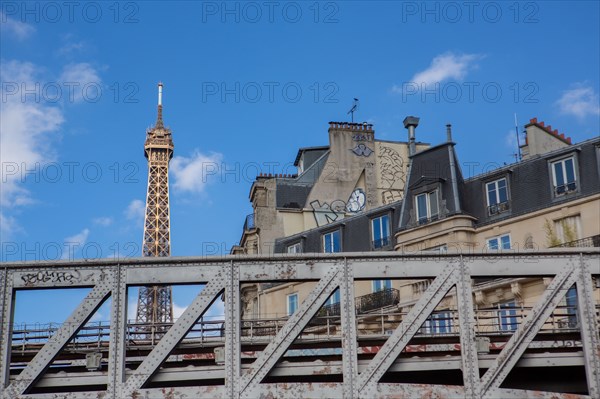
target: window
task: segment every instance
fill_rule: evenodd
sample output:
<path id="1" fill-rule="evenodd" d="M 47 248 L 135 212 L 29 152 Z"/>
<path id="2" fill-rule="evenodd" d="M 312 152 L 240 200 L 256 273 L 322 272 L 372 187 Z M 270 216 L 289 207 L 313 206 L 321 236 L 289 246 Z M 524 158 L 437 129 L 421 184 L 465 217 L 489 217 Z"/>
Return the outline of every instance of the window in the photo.
<path id="1" fill-rule="evenodd" d="M 341 231 L 337 230 L 323 235 L 323 251 L 326 253 L 332 253 L 341 252 L 341 247 L 340 232 Z"/>
<path id="2" fill-rule="evenodd" d="M 434 334 L 452 333 L 452 316 L 450 312 L 436 312 L 427 319 L 424 324 L 425 333 Z"/>
<path id="3" fill-rule="evenodd" d="M 339 304 L 340 302 L 340 292 L 339 288 L 335 290 L 331 296 L 330 296 L 325 305 L 332 305 Z"/>
<path id="4" fill-rule="evenodd" d="M 287 248 L 287 253 L 293 254 L 296 253 L 301 253 L 301 243 L 294 243 L 296 244 L 289 245 Z"/>
<path id="5" fill-rule="evenodd" d="M 416 197 L 417 219 L 419 224 L 424 224 L 431 220 L 435 220 L 438 215 L 438 203 L 437 190 L 434 191 L 417 195 Z"/>
<path id="6" fill-rule="evenodd" d="M 498 314 L 499 330 L 504 331 L 513 331 L 517 329 L 518 324 L 516 315 L 517 311 L 515 301 L 504 303 L 498 305 Z"/>
<path id="7" fill-rule="evenodd" d="M 581 219 L 580 215 L 575 215 L 558 220 L 554 221 L 554 225 L 557 239 L 560 240 L 560 243 L 572 243 L 578 240 L 581 235 Z"/>
<path id="8" fill-rule="evenodd" d="M 577 292 L 575 287 L 571 287 L 567 292 L 565 297 L 566 303 L 566 312 L 568 316 L 568 328 L 575 328 L 578 326 L 577 313 Z"/>
<path id="9" fill-rule="evenodd" d="M 371 223 L 372 227 L 372 232 L 373 248 L 376 249 L 382 248 L 388 246 L 390 243 L 390 230 L 389 215 L 385 215 L 372 219 Z"/>
<path id="10" fill-rule="evenodd" d="M 432 247 L 424 249 L 423 251 L 427 251 L 441 253 L 447 253 L 448 249 L 446 244 L 441 244 L 443 245 L 439 245 Z"/>
<path id="11" fill-rule="evenodd" d="M 372 285 L 373 292 L 383 291 L 392 288 L 392 285 L 391 280 L 374 280 Z"/>
<path id="12" fill-rule="evenodd" d="M 492 250 L 496 250 L 511 249 L 511 242 L 510 237 L 507 233 L 506 235 L 504 235 L 488 239 L 487 243 L 488 245 L 488 249 Z"/>
<path id="13" fill-rule="evenodd" d="M 571 157 L 554 162 L 551 164 L 554 189 L 554 193 L 556 196 L 563 195 L 576 190 L 577 189 L 575 169 L 575 161 L 573 157 Z"/>
<path id="14" fill-rule="evenodd" d="M 297 310 L 298 306 L 298 295 L 299 294 L 295 293 L 293 294 L 289 294 L 287 297 L 287 315 L 291 315 Z"/>
<path id="15" fill-rule="evenodd" d="M 488 214 L 491 215 L 501 213 L 509 209 L 508 198 L 507 182 L 505 178 L 500 179 L 486 184 L 486 188 L 488 209 Z"/>

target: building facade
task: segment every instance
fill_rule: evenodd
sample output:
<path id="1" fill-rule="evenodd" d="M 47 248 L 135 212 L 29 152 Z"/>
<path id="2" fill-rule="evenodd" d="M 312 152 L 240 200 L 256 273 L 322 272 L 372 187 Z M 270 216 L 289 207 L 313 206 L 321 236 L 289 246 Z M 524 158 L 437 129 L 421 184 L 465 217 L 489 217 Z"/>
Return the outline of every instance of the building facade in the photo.
<path id="1" fill-rule="evenodd" d="M 485 254 L 491 251 L 528 251 L 559 246 L 600 246 L 600 138 L 594 138 L 577 144 L 533 118 L 526 126 L 526 142 L 521 148 L 522 160 L 465 180 L 452 137 L 451 126 L 446 126 L 446 141 L 436 146 L 420 146 L 411 156 L 407 147 L 402 184 L 404 190 L 394 201 L 378 203 L 359 212 L 323 223 L 304 223 L 305 230 L 292 229 L 277 237 L 272 248 L 275 253 L 361 252 L 394 250 L 409 254 L 430 251 Z M 514 329 L 530 304 L 538 300 L 551 279 L 522 278 L 512 281 L 493 279 L 477 282 L 474 300 L 484 314 L 488 311 L 490 327 L 499 330 Z M 430 280 L 379 280 L 355 282 L 357 313 L 388 313 L 391 320 L 407 312 L 429 286 Z M 245 288 L 244 318 L 276 318 L 291 315 L 315 284 L 280 284 L 274 282 Z M 450 292 L 437 309 L 437 319 L 428 321 L 432 331 L 448 332 L 459 324 L 453 318 L 456 313 L 456 299 Z M 563 301 L 564 322 L 573 322 L 575 291 L 570 291 Z M 339 293 L 334 293 L 322 307 L 327 314 L 339 313 Z M 314 160 L 326 153 L 327 148 L 312 148 Z M 298 160 L 308 154 L 301 149 Z M 414 139 L 414 125 L 408 135 Z M 367 319 L 364 330 L 369 330 Z"/>

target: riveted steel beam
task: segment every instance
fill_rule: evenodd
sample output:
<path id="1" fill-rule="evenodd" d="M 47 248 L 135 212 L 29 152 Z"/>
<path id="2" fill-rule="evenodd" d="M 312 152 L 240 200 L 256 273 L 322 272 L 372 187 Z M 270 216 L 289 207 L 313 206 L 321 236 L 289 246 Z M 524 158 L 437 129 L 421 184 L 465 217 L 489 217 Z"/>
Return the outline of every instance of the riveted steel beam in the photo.
<path id="1" fill-rule="evenodd" d="M 457 275 L 458 271 L 456 265 L 447 264 L 445 268 L 440 271 L 440 275 L 434 280 L 426 291 L 411 309 L 406 317 L 382 347 L 372 360 L 368 367 L 359 375 L 358 386 L 360 397 L 374 397 L 376 390 L 376 386 L 379 381 L 418 330 L 450 289 L 457 281 Z"/>
<path id="2" fill-rule="evenodd" d="M 219 271 L 213 278 L 202 290 L 173 325 L 165 334 L 151 352 L 126 381 L 122 396 L 130 396 L 140 389 L 157 371 L 162 362 L 168 357 L 170 353 L 185 336 L 213 302 L 217 296 L 224 290 L 224 284 L 225 274 Z"/>
<path id="3" fill-rule="evenodd" d="M 255 398 L 257 394 L 256 389 L 264 378 L 293 342 L 298 335 L 312 318 L 327 299 L 340 284 L 339 275 L 343 273 L 343 265 L 338 264 L 329 268 L 324 277 L 320 280 L 312 291 L 295 312 L 257 359 L 246 374 L 242 376 L 240 383 L 240 396 L 248 398 Z"/>
<path id="4" fill-rule="evenodd" d="M 493 397 L 493 389 L 498 388 L 512 369 L 540 329 L 564 296 L 569 288 L 574 284 L 578 274 L 574 272 L 578 267 L 578 261 L 576 265 L 572 260 L 565 265 L 563 263 L 563 270 L 555 276 L 542 297 L 529 314 L 518 327 L 511 337 L 506 345 L 497 357 L 494 363 L 486 372 L 481 379 L 481 392 L 484 397 Z"/>
<path id="5" fill-rule="evenodd" d="M 28 365 L 15 379 L 6 389 L 6 393 L 9 397 L 13 398 L 25 393 L 35 382 L 52 362 L 54 358 L 70 340 L 74 337 L 77 332 L 110 295 L 114 278 L 109 274 L 104 274 L 105 278 L 99 281 L 51 338 L 40 350 Z"/>
<path id="6" fill-rule="evenodd" d="M 600 397 L 600 350 L 599 327 L 597 322 L 596 309 L 594 305 L 593 293 L 592 276 L 590 272 L 590 262 L 581 256 L 579 272 L 576 285 L 577 289 L 578 307 L 578 319 L 581 330 L 581 338 L 584 351 L 586 376 L 588 388 L 588 392 L 591 397 Z M 600 276 L 600 266 L 595 262 L 596 269 L 595 272 Z"/>
<path id="7" fill-rule="evenodd" d="M 458 310 L 461 351 L 462 367 L 465 392 L 465 398 L 479 399 L 480 395 L 479 390 L 480 382 L 475 329 L 476 325 L 472 292 L 472 281 L 470 276 L 469 267 L 465 263 L 461 255 L 460 268 L 460 273 L 457 285 Z"/>

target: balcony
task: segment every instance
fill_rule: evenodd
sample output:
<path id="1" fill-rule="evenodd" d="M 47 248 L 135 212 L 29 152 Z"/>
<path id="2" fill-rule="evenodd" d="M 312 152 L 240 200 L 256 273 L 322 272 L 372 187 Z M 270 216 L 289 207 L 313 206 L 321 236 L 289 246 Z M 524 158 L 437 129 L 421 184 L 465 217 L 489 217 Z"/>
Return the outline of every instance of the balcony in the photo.
<path id="1" fill-rule="evenodd" d="M 600 235 L 597 235 L 572 241 L 553 246 L 553 248 L 568 247 L 573 247 L 577 248 L 584 247 L 600 247 Z"/>
<path id="2" fill-rule="evenodd" d="M 389 288 L 362 296 L 355 299 L 355 304 L 357 313 L 364 313 L 389 306 L 398 305 L 400 297 L 398 290 L 393 288 Z"/>
<path id="3" fill-rule="evenodd" d="M 509 202 L 505 200 L 505 202 L 498 203 L 488 206 L 488 215 L 491 216 L 499 214 L 508 211 L 510 208 Z"/>
<path id="4" fill-rule="evenodd" d="M 372 249 L 374 250 L 383 249 L 389 247 L 391 244 L 391 237 L 387 236 L 388 237 L 383 237 L 372 241 Z"/>
<path id="5" fill-rule="evenodd" d="M 244 225 L 244 231 L 250 230 L 255 228 L 255 219 L 254 214 L 250 214 L 246 216 L 246 217 Z"/>
<path id="6" fill-rule="evenodd" d="M 554 187 L 556 197 L 557 196 L 567 194 L 576 191 L 577 187 L 577 186 L 576 182 L 572 182 L 557 186 Z"/>
<path id="7" fill-rule="evenodd" d="M 355 298 L 355 305 L 356 313 L 360 314 L 387 307 L 397 305 L 400 299 L 399 290 L 392 288 L 382 290 Z M 323 306 L 319 311 L 318 316 L 340 316 L 340 302 Z"/>

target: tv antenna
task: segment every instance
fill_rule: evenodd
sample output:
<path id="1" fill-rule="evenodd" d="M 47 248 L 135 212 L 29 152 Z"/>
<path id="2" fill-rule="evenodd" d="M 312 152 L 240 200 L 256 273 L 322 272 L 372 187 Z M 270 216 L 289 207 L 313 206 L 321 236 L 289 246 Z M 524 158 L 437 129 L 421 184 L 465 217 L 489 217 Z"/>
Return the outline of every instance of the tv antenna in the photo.
<path id="1" fill-rule="evenodd" d="M 517 118 L 517 114 L 515 112 L 514 114 L 515 124 L 515 128 L 517 143 L 517 152 L 515 157 L 517 162 L 522 159 L 522 157 L 520 147 L 520 142 L 518 126 Z"/>
<path id="2" fill-rule="evenodd" d="M 351 114 L 351 121 L 353 124 L 354 120 L 354 112 L 358 110 L 359 104 L 359 99 L 355 98 L 354 97 L 353 102 L 351 109 L 347 112 L 347 114 Z"/>

